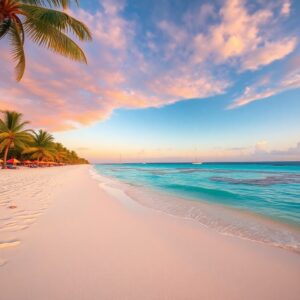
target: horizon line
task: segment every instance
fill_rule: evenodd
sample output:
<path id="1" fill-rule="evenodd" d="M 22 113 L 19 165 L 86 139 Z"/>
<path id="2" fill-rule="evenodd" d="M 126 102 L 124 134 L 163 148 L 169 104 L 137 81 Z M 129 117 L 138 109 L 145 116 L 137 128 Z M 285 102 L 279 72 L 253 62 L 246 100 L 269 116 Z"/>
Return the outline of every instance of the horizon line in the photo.
<path id="1" fill-rule="evenodd" d="M 287 160 L 285 161 L 280 160 L 276 161 L 213 161 L 199 162 L 188 161 L 184 162 L 180 161 L 181 162 L 176 161 L 172 162 L 126 162 L 91 162 L 91 164 L 118 164 L 116 165 L 125 164 L 200 164 L 198 165 L 205 164 L 244 164 L 254 164 L 273 163 L 299 163 L 300 165 L 300 160 Z"/>

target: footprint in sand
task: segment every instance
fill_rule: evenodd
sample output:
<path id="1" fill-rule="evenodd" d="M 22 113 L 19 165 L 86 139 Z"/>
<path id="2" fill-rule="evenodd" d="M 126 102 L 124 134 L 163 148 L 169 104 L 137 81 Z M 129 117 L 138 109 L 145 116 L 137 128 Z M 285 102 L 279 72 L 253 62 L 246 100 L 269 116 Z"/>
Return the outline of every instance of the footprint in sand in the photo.
<path id="1" fill-rule="evenodd" d="M 21 243 L 20 242 L 19 240 L 11 240 L 7 241 L 0 241 L 0 249 L 11 247 L 17 246 Z"/>
<path id="2" fill-rule="evenodd" d="M 0 267 L 4 266 L 5 265 L 7 261 L 0 258 Z"/>
<path id="3" fill-rule="evenodd" d="M 15 221 L 11 221 L 3 224 L 4 227 L 9 226 L 15 225 L 18 223 Z"/>
<path id="4" fill-rule="evenodd" d="M 10 217 L 4 217 L 6 218 L 1 218 L 0 221 L 4 221 L 9 220 L 12 218 Z"/>
<path id="5" fill-rule="evenodd" d="M 12 232 L 19 231 L 26 229 L 30 226 L 28 225 L 10 225 L 12 226 L 7 226 L 0 229 L 0 231 L 8 231 Z M 1 245 L 0 243 L 0 247 L 1 249 Z"/>
<path id="6" fill-rule="evenodd" d="M 14 205 L 9 205 L 8 208 L 11 209 L 16 209 L 17 207 L 17 206 L 13 204 Z"/>
<path id="7" fill-rule="evenodd" d="M 23 222 L 27 224 L 31 224 L 35 222 L 36 218 L 32 217 L 33 218 L 28 218 L 23 220 Z"/>
<path id="8" fill-rule="evenodd" d="M 34 213 L 20 214 L 14 216 L 18 219 L 31 219 L 38 216 L 42 215 L 42 213 L 38 212 L 36 213 Z"/>

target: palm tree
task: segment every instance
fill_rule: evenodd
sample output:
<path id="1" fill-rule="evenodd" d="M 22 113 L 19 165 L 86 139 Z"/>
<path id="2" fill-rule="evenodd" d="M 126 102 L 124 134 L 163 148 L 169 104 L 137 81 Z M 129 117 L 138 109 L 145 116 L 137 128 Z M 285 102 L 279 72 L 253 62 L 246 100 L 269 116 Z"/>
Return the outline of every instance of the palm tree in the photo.
<path id="1" fill-rule="evenodd" d="M 38 132 L 34 132 L 33 135 L 33 140 L 30 144 L 28 148 L 23 151 L 23 154 L 31 154 L 31 158 L 33 159 L 37 159 L 38 161 L 43 160 L 53 160 L 55 157 L 55 153 L 56 153 L 54 140 L 53 136 L 49 133 L 43 130 L 39 130 Z"/>
<path id="2" fill-rule="evenodd" d="M 91 40 L 91 34 L 88 28 L 81 22 L 70 16 L 65 12 L 53 9 L 53 7 L 66 8 L 70 5 L 71 0 L 0 0 L 0 39 L 7 35 L 12 48 L 12 56 L 16 63 L 16 78 L 19 82 L 22 78 L 25 70 L 25 53 L 24 48 L 25 34 L 34 42 L 38 44 L 73 60 L 88 63 L 83 51 L 72 39 L 67 36 L 67 32 L 73 34 L 80 40 Z"/>
<path id="3" fill-rule="evenodd" d="M 57 162 L 61 162 L 66 158 L 67 154 L 67 149 L 60 143 L 55 143 L 54 148 L 55 146 L 55 159 Z"/>
<path id="4" fill-rule="evenodd" d="M 22 114 L 14 111 L 4 111 L 4 120 L 0 119 L 0 151 L 1 153 L 4 149 L 3 164 L 2 168 L 5 169 L 6 165 L 7 157 L 9 149 L 14 148 L 24 149 L 32 140 L 32 135 L 30 134 L 31 130 L 27 129 L 26 130 L 22 129 L 30 122 L 22 122 Z"/>

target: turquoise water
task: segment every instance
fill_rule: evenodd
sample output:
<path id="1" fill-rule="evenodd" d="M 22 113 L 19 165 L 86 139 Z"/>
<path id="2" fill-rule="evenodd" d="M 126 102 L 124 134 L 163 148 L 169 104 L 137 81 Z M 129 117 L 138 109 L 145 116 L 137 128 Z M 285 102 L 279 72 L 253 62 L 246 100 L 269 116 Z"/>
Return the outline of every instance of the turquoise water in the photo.
<path id="1" fill-rule="evenodd" d="M 192 200 L 202 202 L 219 204 L 257 214 L 275 220 L 300 227 L 300 162 L 288 163 L 215 163 L 193 164 L 189 163 L 171 164 L 125 164 L 95 165 L 96 170 L 105 175 L 116 178 L 124 182 L 153 189 Z"/>

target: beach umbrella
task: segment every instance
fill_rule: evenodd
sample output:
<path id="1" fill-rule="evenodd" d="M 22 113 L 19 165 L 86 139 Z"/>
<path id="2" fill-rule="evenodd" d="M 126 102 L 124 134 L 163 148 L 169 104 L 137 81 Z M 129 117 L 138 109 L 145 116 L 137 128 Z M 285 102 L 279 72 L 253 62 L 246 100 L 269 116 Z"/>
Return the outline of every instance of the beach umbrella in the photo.
<path id="1" fill-rule="evenodd" d="M 8 162 L 6 163 L 11 164 L 16 164 L 20 163 L 20 161 L 14 158 L 12 158 L 6 161 Z"/>

